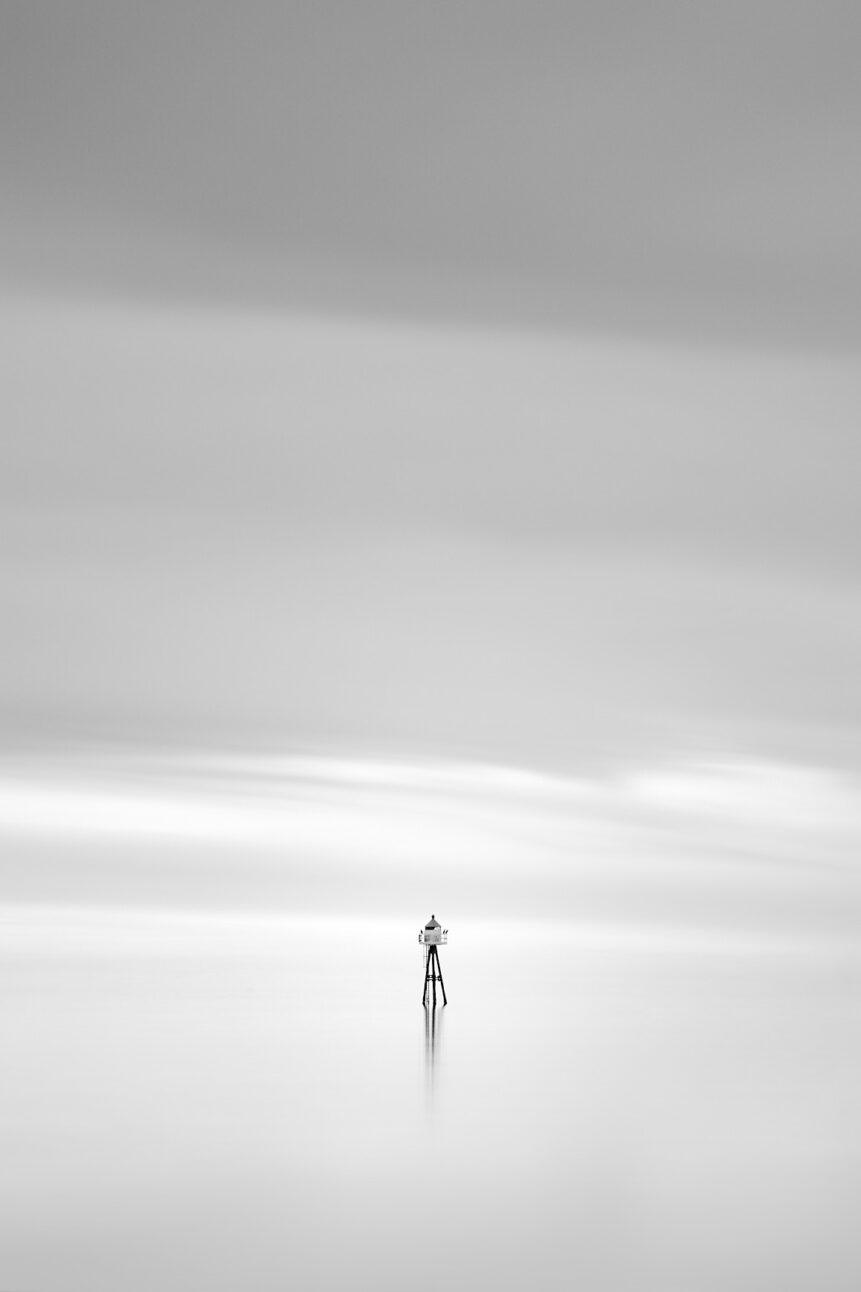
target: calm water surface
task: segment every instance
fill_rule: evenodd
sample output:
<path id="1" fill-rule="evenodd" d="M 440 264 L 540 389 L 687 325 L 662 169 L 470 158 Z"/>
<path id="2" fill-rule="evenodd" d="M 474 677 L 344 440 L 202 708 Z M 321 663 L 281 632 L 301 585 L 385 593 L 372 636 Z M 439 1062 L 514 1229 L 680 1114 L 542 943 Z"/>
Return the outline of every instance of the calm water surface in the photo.
<path id="1" fill-rule="evenodd" d="M 25 1292 L 143 1289 L 432 1288 L 656 1289 L 857 1289 L 861 1284 L 857 1213 L 861 1190 L 859 959 L 848 951 L 652 943 L 557 927 L 462 925 L 441 954 L 450 1004 L 431 1017 L 421 1009 L 421 957 L 412 928 L 396 924 L 69 914 L 7 909 L 2 916 L 3 1033 L 0 1287 Z"/>

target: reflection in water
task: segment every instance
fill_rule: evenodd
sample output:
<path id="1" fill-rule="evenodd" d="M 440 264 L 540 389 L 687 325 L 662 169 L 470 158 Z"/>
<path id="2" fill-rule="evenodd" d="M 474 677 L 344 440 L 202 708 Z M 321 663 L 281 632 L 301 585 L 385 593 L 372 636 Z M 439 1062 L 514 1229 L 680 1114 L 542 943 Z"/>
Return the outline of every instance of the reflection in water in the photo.
<path id="1" fill-rule="evenodd" d="M 356 953 L 342 926 L 296 925 L 173 915 L 12 911 L 0 910 L 4 1058 L 0 1115 L 0 1288 L 62 1288 L 64 1292 L 159 1292 L 364 1288 L 396 1292 L 439 1288 L 438 1264 L 413 1266 L 433 1219 L 446 1241 L 446 1292 L 516 1292 L 565 1286 L 595 1292 L 660 1292 L 681 1285 L 689 1292 L 723 1289 L 848 1292 L 861 1288 L 857 1235 L 858 1087 L 861 1071 L 857 1021 L 861 966 L 856 950 L 752 949 L 624 946 L 540 927 L 517 937 L 518 974 L 503 983 L 479 936 L 458 952 L 456 1007 L 418 1012 L 419 982 L 395 937 L 368 939 L 360 985 L 344 971 Z"/>
<path id="2" fill-rule="evenodd" d="M 441 1047 L 443 1012 L 441 1007 L 438 1012 L 436 1005 L 426 1006 L 424 1007 L 425 1019 L 425 1057 L 426 1079 L 428 1096 L 432 1099 L 434 1092 L 435 1078 Z"/>

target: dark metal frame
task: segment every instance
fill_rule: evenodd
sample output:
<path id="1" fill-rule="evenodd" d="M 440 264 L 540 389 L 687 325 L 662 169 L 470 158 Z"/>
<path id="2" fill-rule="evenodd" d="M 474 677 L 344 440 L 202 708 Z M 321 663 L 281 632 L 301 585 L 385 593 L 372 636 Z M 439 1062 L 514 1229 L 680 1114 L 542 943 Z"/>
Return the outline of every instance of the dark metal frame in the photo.
<path id="1" fill-rule="evenodd" d="M 432 1002 L 435 1009 L 437 1003 L 436 986 L 437 980 L 440 984 L 444 1005 L 448 1004 L 436 945 L 428 944 L 427 951 L 423 996 L 422 1001 L 423 1006 L 427 1006 L 429 984 L 432 988 Z"/>

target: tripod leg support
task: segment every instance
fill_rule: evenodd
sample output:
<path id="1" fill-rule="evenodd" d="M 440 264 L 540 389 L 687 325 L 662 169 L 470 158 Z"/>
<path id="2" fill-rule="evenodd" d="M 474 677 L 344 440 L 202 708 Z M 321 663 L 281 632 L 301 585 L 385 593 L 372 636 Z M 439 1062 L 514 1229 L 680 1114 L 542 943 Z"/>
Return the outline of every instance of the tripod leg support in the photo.
<path id="1" fill-rule="evenodd" d="M 447 998 L 440 963 L 436 946 L 430 945 L 427 949 L 422 1004 L 425 1008 L 428 1002 L 429 986 L 432 996 L 433 1007 L 436 1008 L 437 998 L 436 984 L 439 982 L 444 1005 L 447 1005 Z"/>

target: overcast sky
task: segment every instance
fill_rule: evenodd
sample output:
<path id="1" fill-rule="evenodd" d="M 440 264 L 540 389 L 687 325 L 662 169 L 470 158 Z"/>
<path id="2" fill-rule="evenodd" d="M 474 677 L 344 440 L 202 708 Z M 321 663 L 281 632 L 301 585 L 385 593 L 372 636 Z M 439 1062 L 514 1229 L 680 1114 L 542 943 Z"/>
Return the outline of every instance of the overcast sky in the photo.
<path id="1" fill-rule="evenodd" d="M 4 212 L 12 236 L 4 239 L 4 274 L 18 282 L 103 290 L 401 310 L 598 326 L 841 344 L 858 340 L 860 174 L 854 162 L 859 116 L 856 52 L 861 20 L 852 3 L 734 0 L 719 5 L 541 2 L 380 3 L 224 4 L 121 5 L 78 3 L 4 5 L 0 93 Z"/>
<path id="2" fill-rule="evenodd" d="M 0 714 L 6 752 L 67 742 L 161 749 L 296 751 L 518 767 L 594 776 L 635 769 L 794 765 L 819 780 L 859 768 L 859 334 L 861 195 L 857 6 L 833 3 L 601 4 L 326 4 L 301 5 L 6 4 L 0 22 L 0 424 L 2 428 Z"/>

